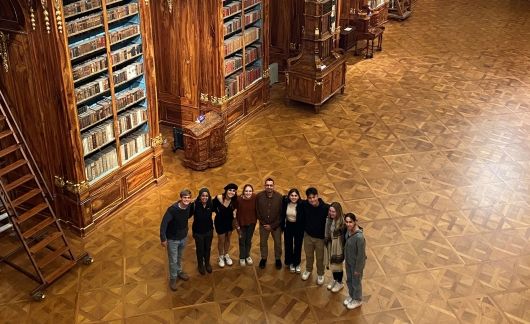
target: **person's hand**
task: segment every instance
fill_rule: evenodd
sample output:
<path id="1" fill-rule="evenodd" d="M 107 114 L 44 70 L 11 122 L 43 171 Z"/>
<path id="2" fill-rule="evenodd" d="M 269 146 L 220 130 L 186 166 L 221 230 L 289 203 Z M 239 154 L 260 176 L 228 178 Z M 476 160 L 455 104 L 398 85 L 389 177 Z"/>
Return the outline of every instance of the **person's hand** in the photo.
<path id="1" fill-rule="evenodd" d="M 358 276 L 361 274 L 358 272 L 354 272 L 354 276 Z"/>
<path id="2" fill-rule="evenodd" d="M 272 229 L 270 225 L 264 225 L 265 230 L 269 231 L 273 230 Z"/>
<path id="3" fill-rule="evenodd" d="M 167 247 L 167 241 L 163 241 L 162 243 L 161 241 L 161 246 L 165 248 Z"/>

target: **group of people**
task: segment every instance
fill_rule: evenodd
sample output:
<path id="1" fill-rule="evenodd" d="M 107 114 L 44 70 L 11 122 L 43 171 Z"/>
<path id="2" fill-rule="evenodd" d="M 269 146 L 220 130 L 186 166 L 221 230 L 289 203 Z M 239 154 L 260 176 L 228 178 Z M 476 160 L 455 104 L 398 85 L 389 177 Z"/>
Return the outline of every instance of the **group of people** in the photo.
<path id="1" fill-rule="evenodd" d="M 177 279 L 188 280 L 189 276 L 182 270 L 182 257 L 188 234 L 188 219 L 193 217 L 192 232 L 195 241 L 198 271 L 203 275 L 212 272 L 210 256 L 214 228 L 218 238 L 218 266 L 223 268 L 234 264 L 229 254 L 232 232 L 236 231 L 239 237 L 239 262 L 241 266 L 253 265 L 251 254 L 252 237 L 259 220 L 260 254 L 259 268 L 265 269 L 268 258 L 268 238 L 272 236 L 274 247 L 275 268 L 281 269 L 283 264 L 293 273 L 301 274 L 301 280 L 309 280 L 316 258 L 317 285 L 323 285 L 325 268 L 332 270 L 333 280 L 326 286 L 330 291 L 337 292 L 344 288 L 343 275 L 345 267 L 349 296 L 344 301 L 344 305 L 350 310 L 362 305 L 362 287 L 361 282 L 366 259 L 364 234 L 354 213 L 344 214 L 340 203 L 334 202 L 329 205 L 319 198 L 317 189 L 312 187 L 306 190 L 306 200 L 302 199 L 299 190 L 293 187 L 284 197 L 274 189 L 274 179 L 266 178 L 263 190 L 255 195 L 253 185 L 245 184 L 241 195 L 237 195 L 238 185 L 231 183 L 225 186 L 223 193 L 212 197 L 207 188 L 200 189 L 197 198 L 192 202 L 191 191 L 186 189 L 180 192 L 180 200 L 168 208 L 163 217 L 160 228 L 161 245 L 167 248 L 170 278 L 169 285 L 173 291 L 177 290 Z M 303 245 L 306 257 L 305 270 L 301 270 L 301 259 Z M 284 237 L 284 261 L 282 265 L 282 232 Z"/>

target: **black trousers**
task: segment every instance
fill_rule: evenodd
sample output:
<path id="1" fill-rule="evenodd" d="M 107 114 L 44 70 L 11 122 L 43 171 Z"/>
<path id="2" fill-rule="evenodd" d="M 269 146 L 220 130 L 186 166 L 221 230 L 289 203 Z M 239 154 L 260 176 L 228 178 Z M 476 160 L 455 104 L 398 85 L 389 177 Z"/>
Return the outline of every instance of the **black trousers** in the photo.
<path id="1" fill-rule="evenodd" d="M 285 261 L 285 265 L 292 265 L 296 266 L 300 265 L 301 259 L 302 244 L 304 235 L 304 231 L 298 224 L 287 221 L 286 226 L 284 232 L 284 239 Z"/>
<path id="2" fill-rule="evenodd" d="M 203 234 L 193 232 L 193 237 L 195 241 L 196 247 L 196 253 L 198 266 L 210 264 L 210 255 L 213 236 L 213 229 L 208 232 Z"/>

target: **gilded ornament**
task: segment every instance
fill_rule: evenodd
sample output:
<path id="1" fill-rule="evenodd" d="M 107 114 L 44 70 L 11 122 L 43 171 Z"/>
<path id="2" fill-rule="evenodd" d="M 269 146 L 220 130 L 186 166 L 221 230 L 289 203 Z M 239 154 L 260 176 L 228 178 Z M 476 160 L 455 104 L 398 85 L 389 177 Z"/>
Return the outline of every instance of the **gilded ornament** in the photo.
<path id="1" fill-rule="evenodd" d="M 8 52 L 8 43 L 9 35 L 4 33 L 0 31 L 0 59 L 2 60 L 2 64 L 5 72 L 7 73 L 9 71 Z"/>

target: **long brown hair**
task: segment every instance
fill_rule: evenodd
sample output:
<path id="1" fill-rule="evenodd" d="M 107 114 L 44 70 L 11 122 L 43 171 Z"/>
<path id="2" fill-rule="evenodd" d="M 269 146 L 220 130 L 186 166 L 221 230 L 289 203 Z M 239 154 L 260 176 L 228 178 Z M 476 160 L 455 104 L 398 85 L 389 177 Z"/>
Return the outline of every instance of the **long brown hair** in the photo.
<path id="1" fill-rule="evenodd" d="M 338 202 L 332 202 L 330 206 L 330 208 L 332 207 L 335 209 L 336 213 L 335 221 L 336 227 L 337 229 L 345 227 L 344 226 L 344 215 L 342 207 L 340 203 Z"/>

